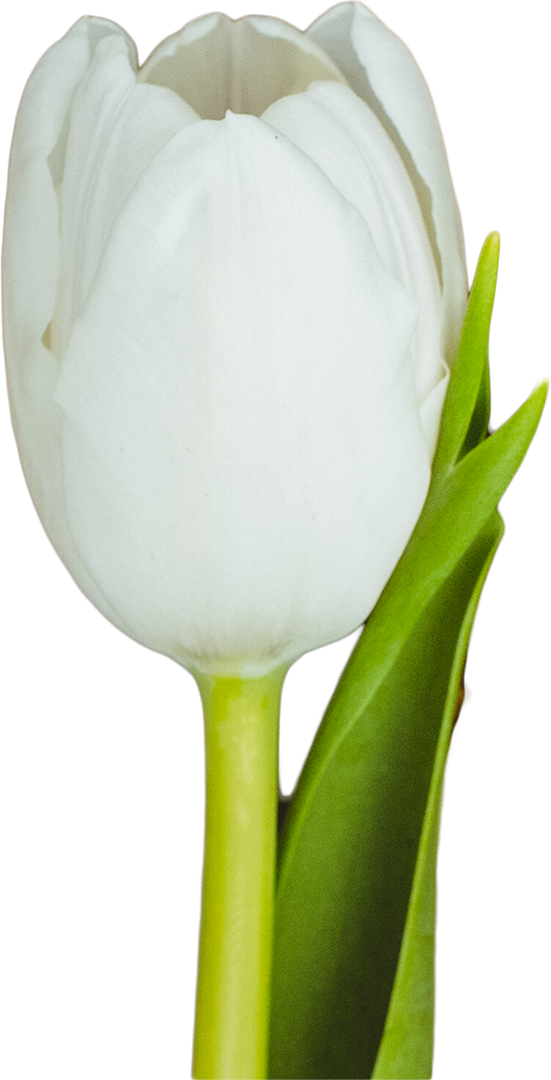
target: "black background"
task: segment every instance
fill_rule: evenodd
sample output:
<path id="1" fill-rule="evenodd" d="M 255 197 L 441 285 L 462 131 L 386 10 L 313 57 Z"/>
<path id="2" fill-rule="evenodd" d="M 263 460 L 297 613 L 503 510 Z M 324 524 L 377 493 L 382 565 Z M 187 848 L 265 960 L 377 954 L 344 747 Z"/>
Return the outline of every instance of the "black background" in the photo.
<path id="1" fill-rule="evenodd" d="M 11 977 L 13 1027 L 20 1066 L 55 1064 L 59 1076 L 79 1075 L 84 1067 L 147 1072 L 152 1076 L 185 1076 L 200 819 L 200 734 L 197 701 L 189 678 L 173 665 L 140 650 L 109 629 L 81 599 L 45 545 L 27 502 L 5 423 L 1 445 L 3 594 L 2 633 L 4 831 L 10 916 L 4 923 L 5 942 L 16 958 Z M 505 505 L 512 533 L 498 559 L 474 644 L 470 673 L 477 699 L 463 717 L 451 774 L 442 871 L 441 1042 L 438 1079 L 495 1077 L 505 1070 L 522 1074 L 532 1066 L 541 1028 L 538 995 L 547 934 L 546 844 L 549 627 L 548 537 L 549 431 L 545 429 Z M 505 254 L 494 341 L 495 419 L 499 421 L 518 405 L 541 370 L 549 368 L 547 276 L 547 168 L 542 143 L 546 26 L 509 16 L 487 1 L 453 7 L 439 3 L 405 4 L 389 0 L 381 14 L 411 42 L 431 80 L 445 124 L 469 232 L 472 261 L 486 229 L 498 225 L 505 234 Z M 18 89 L 34 59 L 80 11 L 59 3 L 30 18 L 25 8 L 12 9 L 13 24 L 2 32 L 2 119 L 5 144 Z M 284 743 L 287 776 L 292 774 L 343 652 L 335 648 L 299 663 L 288 688 Z M 194 10 L 159 1 L 146 13 L 122 1 L 102 10 L 130 28 L 145 51 Z M 317 11 L 284 6 L 277 11 L 304 25 Z"/>

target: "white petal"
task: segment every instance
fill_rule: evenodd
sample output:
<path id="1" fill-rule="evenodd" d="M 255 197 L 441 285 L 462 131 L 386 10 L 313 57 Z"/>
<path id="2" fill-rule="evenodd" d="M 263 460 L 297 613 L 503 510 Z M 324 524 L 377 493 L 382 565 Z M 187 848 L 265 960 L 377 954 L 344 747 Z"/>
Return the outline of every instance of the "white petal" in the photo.
<path id="1" fill-rule="evenodd" d="M 222 14 L 213 14 L 195 20 L 157 46 L 142 68 L 140 78 L 146 82 L 168 87 L 177 93 L 205 119 L 223 119 L 227 110 L 259 116 L 272 102 L 285 95 L 305 91 L 312 81 L 321 79 L 343 81 L 343 77 L 330 59 L 312 39 L 282 20 L 261 16 L 244 17 L 235 21 Z"/>
<path id="2" fill-rule="evenodd" d="M 39 341 L 52 316 L 59 265 L 59 213 L 55 189 L 62 177 L 64 147 L 68 118 L 75 92 L 86 71 L 91 51 L 91 39 L 119 31 L 113 25 L 100 20 L 82 19 L 42 58 L 28 81 L 18 113 L 11 152 L 6 213 L 5 260 L 5 300 L 7 308 L 8 336 L 13 332 L 19 345 L 28 337 Z"/>
<path id="3" fill-rule="evenodd" d="M 111 35 L 98 45 L 77 91 L 72 105 L 63 174 L 62 202 L 62 251 L 58 303 L 52 336 L 53 349 L 58 356 L 63 354 L 73 323 L 85 304 L 104 246 L 119 212 L 133 190 L 141 174 L 172 135 L 199 117 L 176 94 L 164 88 L 136 84 L 135 69 L 126 39 L 121 35 Z"/>
<path id="4" fill-rule="evenodd" d="M 441 357 L 442 298 L 430 247 L 415 194 L 400 157 L 374 114 L 349 88 L 329 83 L 315 83 L 306 93 L 283 99 L 269 108 L 262 118 L 284 134 L 314 161 L 348 201 L 357 208 L 371 231 L 375 247 L 387 271 L 402 284 L 417 312 L 417 321 L 411 344 L 411 359 L 419 408 L 448 371 Z"/>
<path id="5" fill-rule="evenodd" d="M 3 254 L 3 309 L 4 337 L 12 417 L 23 467 L 32 498 L 49 537 L 80 586 L 90 595 L 95 590 L 104 613 L 124 630 L 120 620 L 94 584 L 75 547 L 65 516 L 61 450 L 60 411 L 53 398 L 59 369 L 52 354 L 41 341 L 54 312 L 60 255 L 58 202 L 55 191 L 67 118 L 76 89 L 85 72 L 94 46 L 103 36 L 122 35 L 120 28 L 104 20 L 86 18 L 79 21 L 40 61 L 27 83 L 18 114 L 10 158 Z"/>
<path id="6" fill-rule="evenodd" d="M 465 309 L 467 293 L 467 282 L 462 228 L 439 124 L 427 85 L 410 51 L 374 14 L 360 3 L 342 3 L 331 9 L 309 28 L 308 34 L 324 48 L 343 72 L 352 88 L 372 108 L 394 140 L 416 188 L 421 207 L 431 230 L 433 223 L 442 277 L 445 312 L 443 348 L 448 362 L 453 358 Z"/>
<path id="7" fill-rule="evenodd" d="M 262 120 L 229 114 L 224 121 L 192 124 L 162 150 L 123 211 L 109 243 L 93 289 L 65 355 L 57 395 L 63 414 L 66 495 L 71 527 L 84 558 L 135 637 L 187 664 L 219 672 L 258 674 L 352 630 L 367 616 L 405 545 L 426 496 L 431 463 L 420 424 L 408 354 L 415 313 L 402 287 L 384 269 L 363 219 L 308 158 Z"/>

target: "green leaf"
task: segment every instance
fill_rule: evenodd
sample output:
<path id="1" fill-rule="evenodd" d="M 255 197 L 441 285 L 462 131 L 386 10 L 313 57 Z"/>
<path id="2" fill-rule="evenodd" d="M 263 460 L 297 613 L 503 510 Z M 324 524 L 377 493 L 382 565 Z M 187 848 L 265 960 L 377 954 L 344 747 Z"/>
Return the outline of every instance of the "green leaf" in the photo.
<path id="1" fill-rule="evenodd" d="M 503 534 L 503 524 L 499 515 L 495 512 L 470 555 L 473 571 L 481 561 L 482 568 L 467 604 L 457 643 L 434 761 L 432 776 L 397 969 L 383 1034 L 372 1076 L 378 1080 L 418 1080 L 431 1076 L 433 1041 L 434 1004 L 434 968 L 436 913 L 436 867 L 442 790 L 447 753 L 452 733 L 463 699 L 463 676 L 469 639 L 481 591 L 492 561 Z M 464 556 L 463 600 L 467 599 L 470 573 Z"/>
<path id="2" fill-rule="evenodd" d="M 488 236 L 482 249 L 477 267 L 457 352 L 452 369 L 452 375 L 444 406 L 440 434 L 433 467 L 437 473 L 444 464 L 454 463 L 463 454 L 476 445 L 487 433 L 490 413 L 490 393 L 488 359 L 488 344 L 490 324 L 494 301 L 499 257 L 499 234 L 495 232 Z"/>
<path id="3" fill-rule="evenodd" d="M 492 237 L 485 246 L 472 290 L 457 359 L 453 366 L 429 495 L 411 541 L 366 625 L 327 710 L 286 813 L 280 843 L 275 932 L 270 1077 L 303 1080 L 308 1078 L 429 1077 L 432 1052 L 434 927 L 434 886 L 439 800 L 444 764 L 471 625 L 483 581 L 502 532 L 496 506 L 526 452 L 544 406 L 545 387 L 540 388 L 499 431 L 487 437 L 489 398 L 487 343 L 497 267 L 497 239 Z"/>

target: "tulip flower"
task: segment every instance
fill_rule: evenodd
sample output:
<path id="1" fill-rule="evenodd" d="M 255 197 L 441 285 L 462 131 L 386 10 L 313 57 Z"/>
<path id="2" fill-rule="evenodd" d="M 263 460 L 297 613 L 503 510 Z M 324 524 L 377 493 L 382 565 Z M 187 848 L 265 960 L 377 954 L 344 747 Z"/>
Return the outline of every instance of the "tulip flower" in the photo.
<path id="1" fill-rule="evenodd" d="M 447 376 L 466 300 L 466 277 L 460 223 L 436 116 L 423 79 L 406 48 L 363 5 L 343 3 L 302 33 L 274 18 L 205 16 L 164 42 L 139 69 L 133 43 L 119 26 L 96 18 L 83 18 L 41 60 L 28 83 L 19 112 L 11 157 L 4 260 L 6 347 L 14 422 L 27 482 L 46 531 L 83 592 L 123 631 L 190 668 L 216 675 L 260 676 L 358 628 L 370 612 L 405 546 L 425 500 Z"/>
<path id="2" fill-rule="evenodd" d="M 205 15 L 165 41 L 138 68 L 135 46 L 120 26 L 98 18 L 83 18 L 43 57 L 28 82 L 18 115 L 10 165 L 4 256 L 5 341 L 14 426 L 28 486 L 49 538 L 83 592 L 122 631 L 192 670 L 202 690 L 207 728 L 207 830 L 196 1049 L 197 1076 L 264 1076 L 265 1033 L 249 1019 L 251 999 L 259 1016 L 265 1013 L 270 962 L 278 697 L 286 669 L 302 653 L 344 636 L 366 620 L 403 552 L 426 499 L 444 397 L 467 297 L 461 226 L 436 115 L 423 78 L 406 47 L 361 4 L 344 2 L 302 32 L 275 18 Z M 237 933 L 239 959 L 226 943 L 229 922 Z"/>

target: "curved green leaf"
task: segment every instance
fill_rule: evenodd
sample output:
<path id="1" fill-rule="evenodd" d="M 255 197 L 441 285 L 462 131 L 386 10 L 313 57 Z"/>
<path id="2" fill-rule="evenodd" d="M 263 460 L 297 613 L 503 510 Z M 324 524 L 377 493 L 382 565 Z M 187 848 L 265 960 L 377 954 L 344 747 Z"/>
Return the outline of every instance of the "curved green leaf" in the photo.
<path id="1" fill-rule="evenodd" d="M 281 836 L 275 929 L 270 1076 L 275 1078 L 418 1077 L 430 1077 L 433 1013 L 434 887 L 439 792 L 458 680 L 483 579 L 502 532 L 496 505 L 528 448 L 543 407 L 546 389 L 541 387 L 499 431 L 486 438 L 489 401 L 487 342 L 497 267 L 496 237 L 486 243 L 474 282 L 457 360 L 453 367 L 429 495 L 411 541 L 368 622 L 329 705 L 288 808 Z"/>
<path id="2" fill-rule="evenodd" d="M 487 433 L 490 414 L 490 393 L 488 359 L 488 340 L 497 279 L 500 240 L 498 232 L 489 234 L 482 248 L 456 355 L 454 361 L 451 380 L 444 406 L 440 434 L 434 462 L 434 471 L 439 472 L 443 466 L 453 463 L 482 439 Z"/>
<path id="3" fill-rule="evenodd" d="M 479 536 L 478 550 L 472 552 L 475 566 L 487 554 L 468 603 L 458 639 L 435 759 L 398 964 L 383 1034 L 372 1076 L 375 1080 L 420 1080 L 431 1076 L 433 1044 L 434 1008 L 434 965 L 436 918 L 436 869 L 441 800 L 445 766 L 451 736 L 463 699 L 463 676 L 470 634 L 483 585 L 503 533 L 503 524 L 497 512 Z"/>

